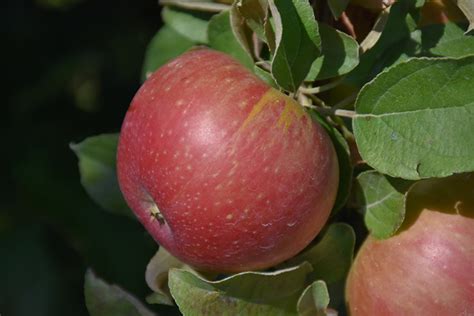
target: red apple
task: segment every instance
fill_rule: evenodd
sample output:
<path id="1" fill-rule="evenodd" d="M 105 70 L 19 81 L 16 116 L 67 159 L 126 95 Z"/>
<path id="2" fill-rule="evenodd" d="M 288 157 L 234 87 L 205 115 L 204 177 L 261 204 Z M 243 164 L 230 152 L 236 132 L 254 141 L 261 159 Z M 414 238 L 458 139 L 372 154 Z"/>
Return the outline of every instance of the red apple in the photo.
<path id="1" fill-rule="evenodd" d="M 346 290 L 346 297 L 351 315 L 474 315 L 474 175 L 459 175 L 441 180 L 429 180 L 418 183 L 408 197 L 407 206 L 407 218 L 398 234 L 386 240 L 379 241 L 369 237 L 361 247 L 349 274 Z"/>
<path id="2" fill-rule="evenodd" d="M 160 68 L 143 85 L 134 97 L 123 124 L 118 149 L 118 175 L 121 189 L 129 205 L 154 239 L 172 254 L 188 264 L 204 270 L 232 272 L 265 268 L 290 258 L 304 248 L 319 232 L 327 220 L 335 199 L 338 183 L 338 167 L 336 154 L 329 137 L 320 125 L 316 124 L 294 100 L 267 85 L 240 64 L 225 54 L 207 49 L 199 49 L 188 52 Z"/>

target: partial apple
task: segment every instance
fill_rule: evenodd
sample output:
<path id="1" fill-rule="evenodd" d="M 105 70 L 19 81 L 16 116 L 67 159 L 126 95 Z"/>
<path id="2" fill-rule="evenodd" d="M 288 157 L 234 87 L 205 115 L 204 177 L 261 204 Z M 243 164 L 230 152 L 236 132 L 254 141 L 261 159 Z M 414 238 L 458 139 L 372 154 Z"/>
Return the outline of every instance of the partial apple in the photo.
<path id="1" fill-rule="evenodd" d="M 346 297 L 351 315 L 474 315 L 474 174 L 463 174 L 444 179 L 425 180 L 417 183 L 408 196 L 407 205 L 407 217 L 399 233 L 390 239 L 378 241 L 371 237 L 365 241 L 358 253 L 349 275 L 346 288 Z"/>
<path id="2" fill-rule="evenodd" d="M 175 256 L 198 269 L 223 272 L 234 272 L 267 268 L 293 256 L 305 247 L 318 233 L 326 222 L 334 203 L 338 185 L 338 166 L 336 154 L 329 137 L 321 126 L 311 120 L 300 105 L 284 94 L 270 87 L 232 58 L 222 53 L 203 48 L 190 51 L 160 68 L 141 87 L 132 101 L 121 130 L 118 151 L 118 174 L 120 186 L 128 204 L 155 240 Z"/>

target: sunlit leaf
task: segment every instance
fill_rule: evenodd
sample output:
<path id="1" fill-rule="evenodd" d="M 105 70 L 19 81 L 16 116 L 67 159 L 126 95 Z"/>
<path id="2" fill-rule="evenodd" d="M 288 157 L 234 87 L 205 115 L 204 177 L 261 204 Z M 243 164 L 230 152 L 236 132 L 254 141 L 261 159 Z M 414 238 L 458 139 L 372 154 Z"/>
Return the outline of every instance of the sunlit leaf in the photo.
<path id="1" fill-rule="evenodd" d="M 253 70 L 253 61 L 249 55 L 240 44 L 236 38 L 232 30 L 231 25 L 229 11 L 224 11 L 212 17 L 209 23 L 208 30 L 208 38 L 210 47 L 228 54 L 235 58 L 245 66 L 251 70 Z"/>
<path id="2" fill-rule="evenodd" d="M 186 315 L 253 315 L 257 316 L 290 315 L 296 315 L 296 306 L 298 298 L 306 286 L 307 275 L 313 270 L 307 262 L 298 266 L 273 272 L 243 272 L 218 281 L 208 281 L 189 271 L 174 269 L 170 270 L 169 285 L 172 294 L 181 312 Z"/>
<path id="3" fill-rule="evenodd" d="M 395 66 L 382 73 L 362 89 L 356 102 L 356 115 L 353 121 L 354 135 L 362 158 L 375 169 L 388 175 L 408 179 L 418 179 L 432 177 L 443 177 L 456 173 L 474 170 L 474 124 L 474 56 L 459 59 L 441 58 L 431 58 L 413 59 Z"/>
<path id="4" fill-rule="evenodd" d="M 179 56 L 193 46 L 195 43 L 177 32 L 171 28 L 165 25 L 157 33 L 152 39 L 147 48 L 142 73 L 142 79 L 145 80 L 147 76 L 172 59 Z"/>
<path id="5" fill-rule="evenodd" d="M 313 62 L 320 54 L 321 40 L 312 7 L 307 1 L 287 0 L 269 0 L 270 6 L 275 25 L 276 43 L 276 47 L 272 62 L 272 74 L 278 84 L 284 89 L 290 91 L 296 91 L 301 83 L 307 75 Z"/>

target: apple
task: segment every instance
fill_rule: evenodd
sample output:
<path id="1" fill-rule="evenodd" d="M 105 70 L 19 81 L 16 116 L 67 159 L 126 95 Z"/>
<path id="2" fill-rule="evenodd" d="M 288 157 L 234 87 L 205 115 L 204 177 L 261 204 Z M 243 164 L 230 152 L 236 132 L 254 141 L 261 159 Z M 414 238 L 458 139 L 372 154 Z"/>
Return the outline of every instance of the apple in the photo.
<path id="1" fill-rule="evenodd" d="M 300 105 L 291 98 L 269 86 L 228 55 L 208 49 L 202 48 L 187 52 L 154 72 L 138 91 L 130 106 L 123 123 L 119 141 L 117 163 L 119 183 L 128 204 L 154 239 L 174 256 L 199 269 L 223 272 L 234 272 L 266 268 L 292 257 L 306 246 L 319 232 L 327 220 L 335 199 L 338 183 L 338 163 L 333 144 L 323 128 L 312 120 Z"/>
<path id="2" fill-rule="evenodd" d="M 426 180 L 415 185 L 407 200 L 407 217 L 400 231 L 393 237 L 380 241 L 370 237 L 363 243 L 351 268 L 346 285 L 346 298 L 351 315 L 474 315 L 474 174 L 452 176 L 446 179 Z"/>

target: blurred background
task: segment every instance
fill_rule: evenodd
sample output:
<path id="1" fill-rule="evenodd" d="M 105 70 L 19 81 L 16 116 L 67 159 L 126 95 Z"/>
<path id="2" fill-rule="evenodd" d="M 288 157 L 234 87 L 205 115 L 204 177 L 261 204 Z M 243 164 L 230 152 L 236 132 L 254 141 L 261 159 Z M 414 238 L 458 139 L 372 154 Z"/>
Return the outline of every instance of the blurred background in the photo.
<path id="1" fill-rule="evenodd" d="M 118 284 L 142 300 L 149 292 L 144 281 L 144 267 L 157 249 L 156 245 L 137 222 L 128 218 L 110 214 L 104 211 L 89 198 L 80 183 L 76 157 L 69 147 L 70 142 L 79 142 L 89 136 L 109 132 L 118 132 L 127 108 L 140 83 L 141 68 L 147 43 L 160 26 L 160 11 L 156 0 L 126 1 L 58 0 L 12 1 L 2 2 L 0 31 L 6 41 L 1 45 L 4 100 L 0 120 L 2 150 L 0 168 L 0 315 L 5 316 L 28 315 L 87 315 L 83 295 L 83 280 L 86 269 L 90 267 L 107 281 Z"/>

